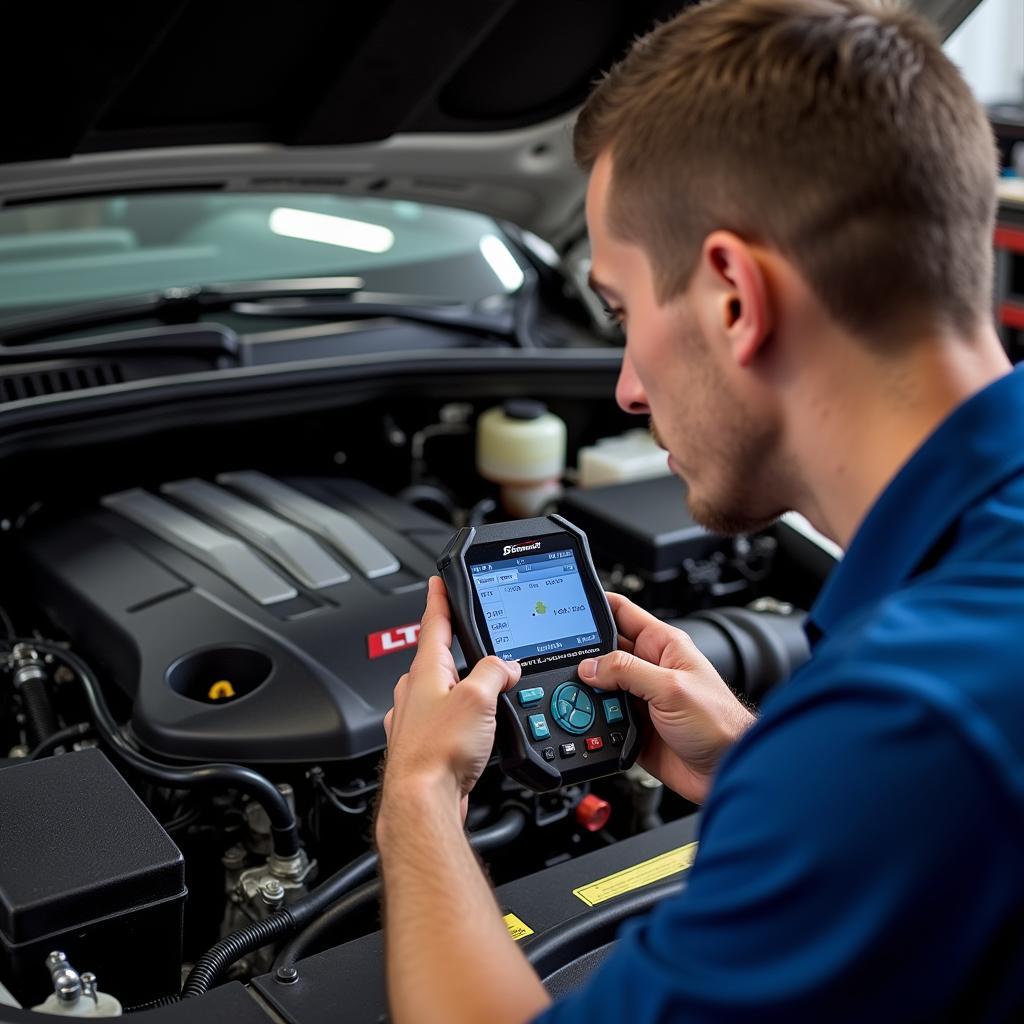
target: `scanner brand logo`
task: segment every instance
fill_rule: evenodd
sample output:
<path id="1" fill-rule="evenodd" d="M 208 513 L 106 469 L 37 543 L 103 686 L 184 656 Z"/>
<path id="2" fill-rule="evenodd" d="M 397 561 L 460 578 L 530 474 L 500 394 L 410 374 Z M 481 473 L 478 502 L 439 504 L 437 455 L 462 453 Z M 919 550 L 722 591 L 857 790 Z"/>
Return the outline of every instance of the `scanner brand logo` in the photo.
<path id="1" fill-rule="evenodd" d="M 539 549 L 541 545 L 541 540 L 525 542 L 520 544 L 514 544 L 506 545 L 503 550 L 503 555 L 506 556 L 523 553 Z"/>
<path id="2" fill-rule="evenodd" d="M 373 659 L 415 646 L 419 642 L 420 622 L 379 631 L 368 635 L 368 652 L 369 658 Z"/>

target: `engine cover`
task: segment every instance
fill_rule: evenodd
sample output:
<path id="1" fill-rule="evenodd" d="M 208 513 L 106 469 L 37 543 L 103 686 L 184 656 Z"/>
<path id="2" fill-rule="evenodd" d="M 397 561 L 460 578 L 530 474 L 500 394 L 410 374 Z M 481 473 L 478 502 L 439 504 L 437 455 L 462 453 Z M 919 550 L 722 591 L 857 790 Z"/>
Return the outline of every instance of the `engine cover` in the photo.
<path id="1" fill-rule="evenodd" d="M 263 763 L 351 759 L 383 748 L 382 718 L 392 703 L 392 687 L 411 662 L 428 578 L 452 528 L 357 481 L 326 479 L 275 480 L 257 473 L 232 473 L 211 481 L 180 481 L 151 492 L 138 490 L 107 497 L 97 508 L 71 520 L 36 527 L 26 539 L 26 579 L 36 600 L 105 681 L 112 680 L 132 701 L 131 727 L 140 743 L 154 753 L 174 759 Z"/>

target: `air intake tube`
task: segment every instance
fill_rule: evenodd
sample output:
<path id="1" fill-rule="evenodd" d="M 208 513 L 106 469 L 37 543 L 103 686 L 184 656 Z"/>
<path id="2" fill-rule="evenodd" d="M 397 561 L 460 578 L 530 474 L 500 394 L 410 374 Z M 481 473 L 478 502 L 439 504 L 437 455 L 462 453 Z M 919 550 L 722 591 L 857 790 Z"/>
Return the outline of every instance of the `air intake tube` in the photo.
<path id="1" fill-rule="evenodd" d="M 774 686 L 789 678 L 811 655 L 803 627 L 806 617 L 804 613 L 783 614 L 738 607 L 726 607 L 698 612 L 681 619 L 672 620 L 669 624 L 685 631 L 731 687 L 756 706 Z"/>

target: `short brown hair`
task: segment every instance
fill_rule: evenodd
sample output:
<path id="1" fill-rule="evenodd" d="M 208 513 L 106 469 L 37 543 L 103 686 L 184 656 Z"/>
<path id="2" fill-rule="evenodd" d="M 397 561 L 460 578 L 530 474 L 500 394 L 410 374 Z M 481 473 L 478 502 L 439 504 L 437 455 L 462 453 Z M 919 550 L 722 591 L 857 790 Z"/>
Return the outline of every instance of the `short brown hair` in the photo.
<path id="1" fill-rule="evenodd" d="M 607 148 L 613 157 L 607 226 L 617 237 L 642 245 L 652 262 L 659 302 L 684 290 L 696 265 L 702 240 L 720 227 L 784 251 L 836 319 L 857 333 L 876 336 L 919 316 L 969 332 L 989 313 L 992 282 L 991 253 L 997 164 L 993 133 L 984 113 L 924 20 L 880 0 L 711 0 L 687 10 L 643 37 L 597 86 L 579 116 L 574 139 L 577 162 L 587 171 Z"/>

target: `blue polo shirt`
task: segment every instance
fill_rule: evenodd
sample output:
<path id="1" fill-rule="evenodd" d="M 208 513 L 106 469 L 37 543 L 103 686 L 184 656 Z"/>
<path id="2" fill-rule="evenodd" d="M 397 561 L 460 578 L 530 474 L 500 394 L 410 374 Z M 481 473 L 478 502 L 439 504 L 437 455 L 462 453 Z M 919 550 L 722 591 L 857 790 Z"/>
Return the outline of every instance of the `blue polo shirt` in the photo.
<path id="1" fill-rule="evenodd" d="M 760 719 L 724 759 L 705 810 L 699 852 L 685 892 L 624 929 L 614 953 L 583 989 L 541 1015 L 544 1022 L 786 1022 L 1024 1021 L 1024 372 L 1017 369 L 959 406 L 911 458 L 875 503 L 812 610 L 813 658 L 765 702 Z"/>

